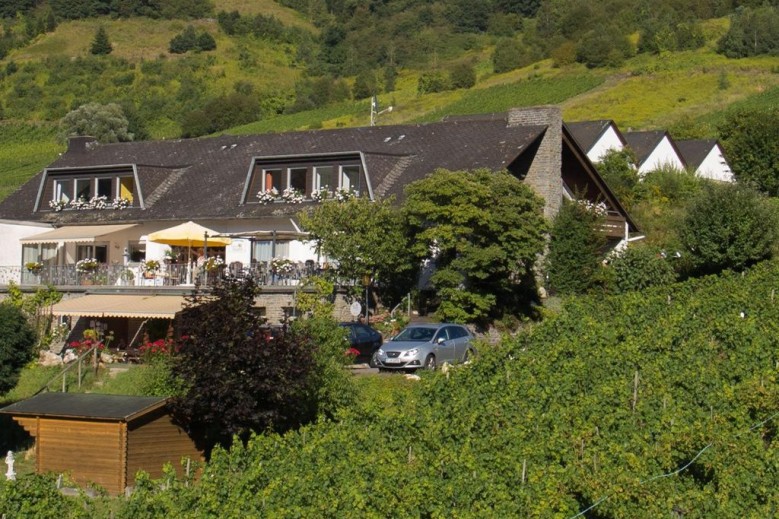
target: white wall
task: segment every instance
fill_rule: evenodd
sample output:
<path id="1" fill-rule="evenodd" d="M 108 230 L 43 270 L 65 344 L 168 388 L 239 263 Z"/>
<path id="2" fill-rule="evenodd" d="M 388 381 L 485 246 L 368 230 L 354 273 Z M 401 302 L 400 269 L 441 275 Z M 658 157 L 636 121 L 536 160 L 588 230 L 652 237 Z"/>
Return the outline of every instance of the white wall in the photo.
<path id="1" fill-rule="evenodd" d="M 624 146 L 613 126 L 609 126 L 609 128 L 605 131 L 601 137 L 588 152 L 588 158 L 594 163 L 600 162 L 607 153 L 611 150 L 621 151 Z"/>
<path id="2" fill-rule="evenodd" d="M 643 164 L 639 167 L 639 175 L 643 175 L 647 173 L 661 168 L 667 166 L 680 170 L 684 169 L 683 163 L 667 136 L 660 141 L 660 142 Z"/>
<path id="3" fill-rule="evenodd" d="M 714 180 L 726 182 L 734 182 L 735 178 L 725 158 L 719 145 L 715 145 L 701 164 L 696 172 L 699 176 Z"/>
<path id="4" fill-rule="evenodd" d="M 22 264 L 22 246 L 19 240 L 51 230 L 53 226 L 32 222 L 15 222 L 4 220 L 0 222 L 0 236 L 2 236 L 2 245 L 0 248 L 0 266 L 11 266 L 20 267 Z"/>

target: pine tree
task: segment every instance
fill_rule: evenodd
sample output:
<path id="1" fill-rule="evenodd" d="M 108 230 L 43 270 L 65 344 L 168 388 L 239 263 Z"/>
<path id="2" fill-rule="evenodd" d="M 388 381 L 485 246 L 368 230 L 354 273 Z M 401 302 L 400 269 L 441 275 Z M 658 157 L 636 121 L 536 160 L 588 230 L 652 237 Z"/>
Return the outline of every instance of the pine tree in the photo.
<path id="1" fill-rule="evenodd" d="M 104 27 L 101 26 L 97 31 L 91 45 L 90 52 L 94 55 L 107 55 L 111 53 L 113 49 L 112 45 L 109 40 L 107 32 Z"/>

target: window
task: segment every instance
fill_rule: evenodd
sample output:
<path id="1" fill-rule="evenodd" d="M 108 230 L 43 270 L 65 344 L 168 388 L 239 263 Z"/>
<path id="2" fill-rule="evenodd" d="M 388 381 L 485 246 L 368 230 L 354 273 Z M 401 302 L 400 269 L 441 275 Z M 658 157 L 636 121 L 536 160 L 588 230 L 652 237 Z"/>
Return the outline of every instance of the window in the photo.
<path id="1" fill-rule="evenodd" d="M 90 179 L 76 179 L 75 184 L 75 200 L 82 199 L 89 200 L 91 197 L 91 183 Z"/>
<path id="2" fill-rule="evenodd" d="M 119 182 L 119 197 L 129 200 L 131 202 L 133 201 L 134 183 L 134 177 L 129 176 L 127 177 L 120 177 Z"/>
<path id="3" fill-rule="evenodd" d="M 22 263 L 24 264 L 30 262 L 40 262 L 48 265 L 53 264 L 56 258 L 57 248 L 57 244 L 51 243 L 45 243 L 43 244 L 23 244 L 22 249 Z"/>
<path id="4" fill-rule="evenodd" d="M 66 203 L 70 203 L 72 192 L 72 181 L 68 180 L 55 180 L 54 185 L 54 201 L 62 201 Z"/>
<path id="5" fill-rule="evenodd" d="M 96 181 L 96 192 L 97 196 L 104 196 L 111 201 L 114 197 L 112 188 L 113 186 L 113 178 L 97 178 Z"/>
<path id="6" fill-rule="evenodd" d="M 297 190 L 303 193 L 306 193 L 306 176 L 308 172 L 308 168 L 290 168 L 288 173 L 289 175 L 289 187 Z"/>
<path id="7" fill-rule="evenodd" d="M 263 190 L 266 191 L 270 191 L 274 188 L 279 192 L 283 191 L 284 188 L 282 184 L 282 169 L 269 169 L 263 171 L 264 175 Z"/>
<path id="8" fill-rule="evenodd" d="M 331 166 L 314 167 L 313 184 L 313 188 L 316 192 L 321 189 L 331 190 L 335 188 L 337 185 L 335 174 L 335 168 Z"/>
<path id="9" fill-rule="evenodd" d="M 146 254 L 146 248 L 145 244 L 137 241 L 132 241 L 128 243 L 129 262 L 140 262 L 145 260 Z"/>
<path id="10" fill-rule="evenodd" d="M 360 191 L 360 170 L 359 166 L 341 166 L 340 188 L 343 189 L 352 190 L 359 193 Z"/>
<path id="11" fill-rule="evenodd" d="M 279 241 L 274 244 L 272 240 L 262 240 L 254 242 L 252 250 L 252 262 L 267 262 L 275 258 L 287 258 L 289 255 L 289 241 Z"/>
<path id="12" fill-rule="evenodd" d="M 77 261 L 88 258 L 95 258 L 100 263 L 107 263 L 107 246 L 103 245 L 78 245 L 77 250 Z"/>

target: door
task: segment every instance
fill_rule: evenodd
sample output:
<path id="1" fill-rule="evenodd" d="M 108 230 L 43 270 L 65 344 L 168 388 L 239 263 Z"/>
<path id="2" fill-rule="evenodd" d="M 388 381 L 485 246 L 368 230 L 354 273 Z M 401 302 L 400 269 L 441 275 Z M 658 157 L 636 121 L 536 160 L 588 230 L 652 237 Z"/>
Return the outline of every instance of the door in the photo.
<path id="1" fill-rule="evenodd" d="M 451 363 L 454 361 L 455 352 L 454 341 L 450 340 L 449 333 L 449 327 L 444 327 L 437 332 L 433 340 L 434 344 L 434 350 L 436 354 L 436 358 L 439 365 L 445 361 Z"/>

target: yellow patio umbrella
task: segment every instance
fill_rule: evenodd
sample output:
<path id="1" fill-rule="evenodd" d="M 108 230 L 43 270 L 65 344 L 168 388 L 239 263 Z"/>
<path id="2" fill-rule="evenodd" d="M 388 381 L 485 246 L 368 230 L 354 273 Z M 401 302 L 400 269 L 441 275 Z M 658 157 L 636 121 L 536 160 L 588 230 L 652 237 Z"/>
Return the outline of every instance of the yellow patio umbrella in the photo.
<path id="1" fill-rule="evenodd" d="M 153 242 L 177 246 L 184 246 L 188 247 L 188 258 L 191 258 L 191 246 L 204 247 L 211 245 L 229 245 L 232 240 L 228 237 L 215 236 L 217 232 L 194 222 L 189 221 L 179 225 L 148 234 L 147 239 Z M 190 276 L 192 268 L 190 264 L 187 270 L 187 284 L 190 284 Z"/>
<path id="2" fill-rule="evenodd" d="M 179 246 L 198 247 L 209 245 L 229 245 L 232 240 L 227 237 L 217 237 L 217 232 L 194 222 L 190 221 L 176 226 L 151 233 L 147 237 L 149 241 L 171 245 Z"/>

